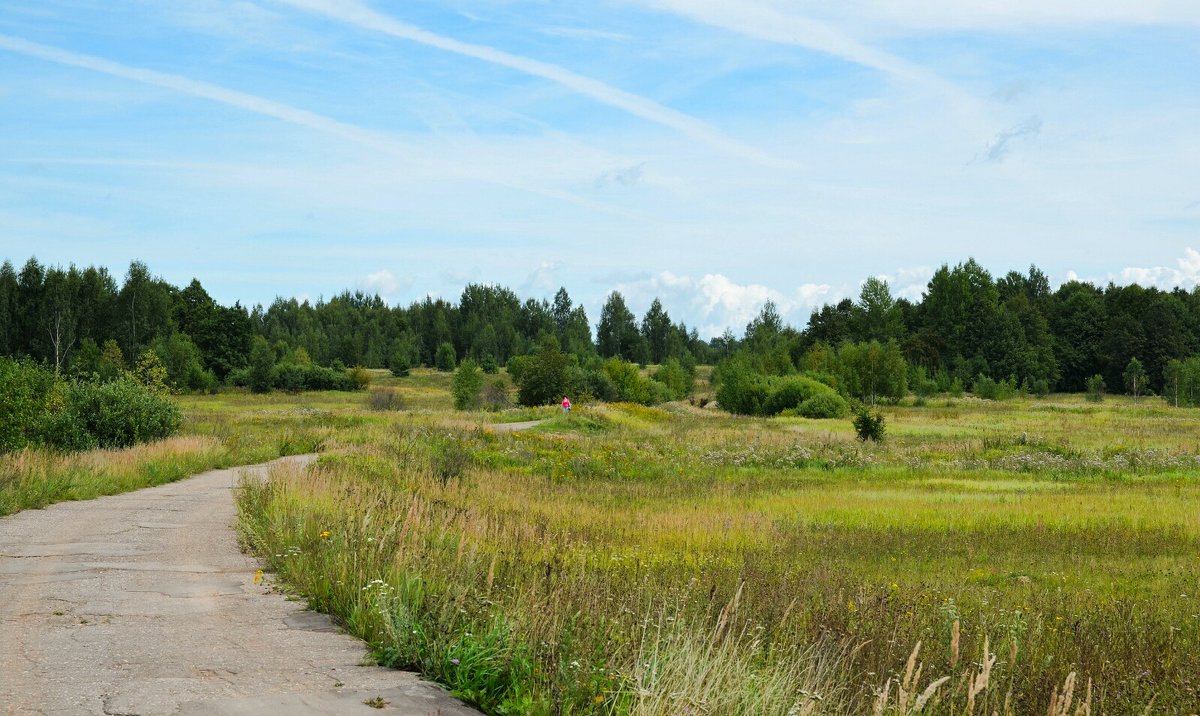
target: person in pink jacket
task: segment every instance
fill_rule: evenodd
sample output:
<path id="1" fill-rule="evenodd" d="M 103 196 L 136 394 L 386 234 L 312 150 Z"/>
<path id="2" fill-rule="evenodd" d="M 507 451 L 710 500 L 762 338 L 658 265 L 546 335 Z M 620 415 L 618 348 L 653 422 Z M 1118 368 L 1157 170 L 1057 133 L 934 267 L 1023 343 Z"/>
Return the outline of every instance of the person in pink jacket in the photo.
<path id="1" fill-rule="evenodd" d="M 568 397 L 564 396 L 561 404 L 563 413 L 569 413 L 571 409 L 571 402 Z"/>

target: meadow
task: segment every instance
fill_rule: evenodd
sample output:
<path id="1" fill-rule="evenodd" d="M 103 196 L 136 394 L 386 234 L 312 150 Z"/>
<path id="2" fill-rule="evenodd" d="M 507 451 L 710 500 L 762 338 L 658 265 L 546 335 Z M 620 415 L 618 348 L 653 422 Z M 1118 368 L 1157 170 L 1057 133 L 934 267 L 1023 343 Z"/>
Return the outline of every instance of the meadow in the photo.
<path id="1" fill-rule="evenodd" d="M 202 397 L 185 400 L 186 431 L 223 442 L 248 432 L 322 451 L 314 468 L 277 470 L 267 484 L 247 484 L 239 495 L 242 536 L 284 583 L 369 642 L 382 663 L 419 670 L 492 714 L 780 714 L 919 713 L 1192 714 L 1200 700 L 1200 484 L 1196 411 L 1113 397 L 1098 405 L 1067 395 L 996 402 L 965 398 L 883 407 L 889 433 L 883 444 L 858 442 L 848 421 L 736 417 L 683 402 L 656 408 L 619 404 L 580 405 L 568 418 L 548 409 L 494 414 L 451 411 L 447 377 L 423 371 L 409 378 L 376 380 L 393 400 L 343 394 Z M 545 418 L 537 428 L 510 434 L 498 422 Z"/>
<path id="2" fill-rule="evenodd" d="M 0 513 L 170 481 L 202 470 L 310 451 L 322 456 L 310 469 L 280 468 L 267 483 L 246 483 L 238 494 L 241 537 L 274 570 L 279 587 L 295 592 L 366 640 L 381 663 L 418 670 L 494 714 L 1195 714 L 1200 700 L 1200 439 L 1197 410 L 1171 408 L 1160 400 L 1112 398 L 1096 404 L 1071 395 L 996 401 L 946 397 L 885 407 L 886 441 L 860 443 L 848 420 L 734 417 L 691 400 L 657 407 L 586 402 L 566 417 L 551 408 L 486 412 L 452 411 L 448 375 L 424 370 L 399 379 L 378 370 L 371 391 L 254 395 L 235 391 L 177 398 L 185 417 L 181 436 L 126 449 L 68 454 L 26 449 L 0 458 Z M 541 419 L 535 428 L 510 433 L 503 424 Z"/>

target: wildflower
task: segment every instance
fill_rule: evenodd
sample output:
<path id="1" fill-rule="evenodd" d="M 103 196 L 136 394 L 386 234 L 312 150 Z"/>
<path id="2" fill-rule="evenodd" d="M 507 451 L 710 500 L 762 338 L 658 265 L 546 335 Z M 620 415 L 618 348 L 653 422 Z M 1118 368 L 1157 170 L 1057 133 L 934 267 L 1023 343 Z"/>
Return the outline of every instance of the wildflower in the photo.
<path id="1" fill-rule="evenodd" d="M 458 658 L 452 658 L 449 662 L 455 665 L 459 665 L 460 663 L 460 659 Z"/>
<path id="2" fill-rule="evenodd" d="M 253 582 L 254 585 L 258 585 L 261 581 L 263 576 L 263 569 L 257 569 L 254 575 Z"/>
<path id="3" fill-rule="evenodd" d="M 330 537 L 331 533 L 329 530 L 322 530 L 318 536 L 322 539 L 327 539 Z"/>
<path id="4" fill-rule="evenodd" d="M 597 705 L 603 703 L 604 699 L 603 695 L 598 694 L 593 697 L 593 703 Z"/>

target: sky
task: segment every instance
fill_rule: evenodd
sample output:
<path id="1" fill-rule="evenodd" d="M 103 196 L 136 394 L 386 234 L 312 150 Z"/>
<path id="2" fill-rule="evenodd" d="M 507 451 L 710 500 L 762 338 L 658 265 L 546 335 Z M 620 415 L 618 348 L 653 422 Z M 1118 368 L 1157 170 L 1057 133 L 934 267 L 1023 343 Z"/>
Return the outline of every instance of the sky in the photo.
<path id="1" fill-rule="evenodd" d="M 744 327 L 768 299 L 797 327 L 821 304 L 855 296 L 867 276 L 884 277 L 896 295 L 918 300 L 935 268 L 973 257 L 996 275 L 1037 265 L 1057 284 L 1071 279 L 1191 288 L 1200 280 L 1200 4 L 1193 0 L 572 0 L 5 0 L 0 5 L 0 260 L 107 266 L 119 279 L 134 258 L 176 286 L 197 278 L 220 303 L 267 304 L 277 296 L 316 300 L 349 289 L 377 293 L 393 305 L 432 296 L 455 300 L 468 282 L 504 284 L 524 297 L 549 298 L 563 285 L 595 322 L 607 293 L 619 289 L 639 316 L 659 296 L 670 313 L 707 337 Z"/>

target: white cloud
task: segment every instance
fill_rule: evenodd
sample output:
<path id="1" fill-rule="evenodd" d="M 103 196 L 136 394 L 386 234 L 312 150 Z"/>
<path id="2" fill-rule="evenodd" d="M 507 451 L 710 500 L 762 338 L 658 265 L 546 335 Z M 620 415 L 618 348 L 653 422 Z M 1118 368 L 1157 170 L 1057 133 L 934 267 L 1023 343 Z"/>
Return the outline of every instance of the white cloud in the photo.
<path id="1" fill-rule="evenodd" d="M 466 165 L 446 162 L 433 153 L 403 142 L 392 136 L 336 120 L 329 117 L 257 96 L 186 77 L 129 66 L 94 56 L 79 54 L 5 35 L 0 35 L 0 49 L 59 64 L 88 70 L 208 100 L 341 138 L 378 151 L 403 158 L 407 162 L 421 166 L 432 175 L 448 174 L 553 198 L 604 212 L 612 212 L 612 208 L 562 190 L 515 182 L 505 172 L 481 172 L 478 164 Z"/>
<path id="2" fill-rule="evenodd" d="M 368 274 L 362 282 L 362 286 L 369 292 L 377 294 L 386 299 L 394 296 L 401 290 L 409 288 L 413 282 L 409 279 L 401 279 L 395 276 L 390 270 L 384 269 Z"/>
<path id="3" fill-rule="evenodd" d="M 899 268 L 891 274 L 880 274 L 878 278 L 887 281 L 892 295 L 896 299 L 903 298 L 913 302 L 919 301 L 928 287 L 928 283 L 935 271 L 929 266 Z"/>
<path id="4" fill-rule="evenodd" d="M 592 28 L 557 26 L 539 27 L 537 31 L 548 36 L 574 38 L 578 39 L 625 43 L 630 41 L 630 36 L 622 33 L 601 30 Z"/>
<path id="5" fill-rule="evenodd" d="M 722 274 L 708 274 L 695 278 L 664 271 L 646 279 L 624 283 L 617 286 L 635 314 L 645 309 L 654 298 L 660 298 L 675 322 L 684 320 L 697 329 L 702 337 L 708 338 L 721 334 L 727 327 L 739 336 L 747 323 L 758 315 L 767 301 L 773 301 L 786 322 L 799 327 L 806 324 L 811 311 L 830 300 L 835 290 L 827 284 L 806 283 L 785 292 L 760 284 L 738 284 Z"/>
<path id="6" fill-rule="evenodd" d="M 1109 279 L 1121 284 L 1138 284 L 1144 287 L 1156 287 L 1166 290 L 1178 287 L 1193 288 L 1200 284 L 1200 252 L 1189 247 L 1184 250 L 1184 256 L 1176 260 L 1176 268 L 1161 266 L 1144 268 L 1128 267 Z"/>
<path id="7" fill-rule="evenodd" d="M 460 41 L 402 22 L 378 12 L 356 0 L 278 0 L 285 4 L 332 18 L 348 24 L 503 67 L 553 82 L 572 91 L 644 119 L 673 129 L 697 141 L 723 152 L 765 165 L 788 166 L 787 162 L 723 134 L 697 118 L 670 108 L 646 98 L 574 72 L 558 65 L 513 54 L 493 47 Z"/>
<path id="8" fill-rule="evenodd" d="M 838 13 L 870 19 L 882 26 L 923 30 L 950 30 L 971 29 L 994 30 L 1017 30 L 1035 27 L 1067 27 L 1092 24 L 1200 24 L 1200 6 L 1192 0 L 1031 0 L 926 0 L 917 4 L 905 0 L 846 0 L 827 7 L 836 7 Z"/>
<path id="9" fill-rule="evenodd" d="M 543 295 L 555 292 L 562 285 L 558 274 L 562 268 L 562 263 L 558 261 L 543 261 L 531 272 L 521 287 L 523 292 Z"/>
<path id="10" fill-rule="evenodd" d="M 1036 137 L 1041 131 L 1043 122 L 1039 116 L 1034 115 L 997 134 L 980 155 L 976 157 L 977 161 L 997 163 L 1003 161 L 1011 149 L 1011 144 L 1018 139 L 1029 137 Z"/>
<path id="11" fill-rule="evenodd" d="M 644 0 L 649 6 L 682 15 L 695 21 L 723 28 L 752 37 L 776 43 L 802 46 L 910 80 L 940 82 L 931 72 L 895 55 L 867 46 L 829 24 L 797 13 L 800 8 L 784 3 L 773 3 L 756 0 Z"/>

